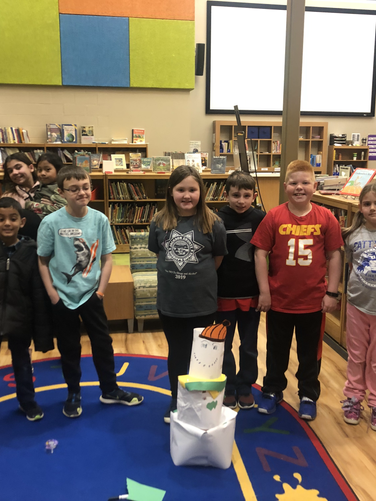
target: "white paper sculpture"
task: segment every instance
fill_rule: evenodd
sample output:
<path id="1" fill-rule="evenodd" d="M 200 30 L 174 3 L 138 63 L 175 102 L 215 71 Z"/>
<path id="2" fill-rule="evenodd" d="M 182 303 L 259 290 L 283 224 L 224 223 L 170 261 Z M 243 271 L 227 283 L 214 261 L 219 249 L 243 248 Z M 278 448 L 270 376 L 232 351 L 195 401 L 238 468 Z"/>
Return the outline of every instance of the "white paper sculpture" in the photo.
<path id="1" fill-rule="evenodd" d="M 189 374 L 179 377 L 177 408 L 177 412 L 171 414 L 170 433 L 171 456 L 175 465 L 191 465 L 212 466 L 225 469 L 231 465 L 231 460 L 235 429 L 236 412 L 223 406 L 224 393 L 226 382 L 226 376 L 221 374 L 224 354 L 224 342 L 227 331 L 228 320 L 222 323 L 210 326 L 206 328 L 194 329 L 194 333 Z"/>

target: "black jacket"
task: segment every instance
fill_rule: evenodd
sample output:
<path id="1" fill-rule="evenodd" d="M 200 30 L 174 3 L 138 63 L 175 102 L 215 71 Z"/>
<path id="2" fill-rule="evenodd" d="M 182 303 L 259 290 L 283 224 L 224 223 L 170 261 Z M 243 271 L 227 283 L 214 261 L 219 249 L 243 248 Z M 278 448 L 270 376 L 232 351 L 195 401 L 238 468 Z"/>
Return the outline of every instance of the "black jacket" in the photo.
<path id="1" fill-rule="evenodd" d="M 245 213 L 239 214 L 228 206 L 221 208 L 218 214 L 222 219 L 226 228 L 227 238 L 227 246 L 228 254 L 224 257 L 221 265 L 217 271 L 218 275 L 218 297 L 225 298 L 248 298 L 258 296 L 259 291 L 255 273 L 254 252 L 254 247 L 250 242 L 259 224 L 265 216 L 265 213 L 252 207 L 248 209 Z"/>
<path id="2" fill-rule="evenodd" d="M 39 273 L 36 248 L 36 242 L 28 237 L 24 237 L 16 251 L 8 258 L 4 246 L 0 241 L 0 335 L 10 336 L 29 335 L 34 341 L 36 350 L 45 352 L 54 348 L 52 334 L 50 309 L 46 292 Z"/>

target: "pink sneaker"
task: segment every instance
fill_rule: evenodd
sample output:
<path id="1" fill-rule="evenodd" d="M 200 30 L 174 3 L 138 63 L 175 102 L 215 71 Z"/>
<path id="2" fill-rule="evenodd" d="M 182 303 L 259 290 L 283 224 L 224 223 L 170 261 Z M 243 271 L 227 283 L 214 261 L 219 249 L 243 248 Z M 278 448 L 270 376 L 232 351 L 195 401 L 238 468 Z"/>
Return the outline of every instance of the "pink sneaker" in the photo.
<path id="1" fill-rule="evenodd" d="M 358 400 L 354 397 L 344 400 L 340 402 L 344 405 L 341 406 L 344 412 L 344 421 L 349 424 L 353 424 L 354 425 L 359 424 L 360 420 L 360 414 L 363 409 L 363 407 Z"/>
<path id="2" fill-rule="evenodd" d="M 376 431 L 376 407 L 372 407 L 374 408 L 371 408 L 371 420 L 370 425 L 372 429 L 372 430 Z"/>

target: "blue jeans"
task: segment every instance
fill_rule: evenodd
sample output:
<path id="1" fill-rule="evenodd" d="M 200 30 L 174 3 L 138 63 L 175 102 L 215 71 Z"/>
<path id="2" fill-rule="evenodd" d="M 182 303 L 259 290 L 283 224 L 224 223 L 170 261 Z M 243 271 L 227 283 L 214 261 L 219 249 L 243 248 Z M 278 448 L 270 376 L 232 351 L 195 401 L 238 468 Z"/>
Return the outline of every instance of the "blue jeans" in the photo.
<path id="1" fill-rule="evenodd" d="M 218 311 L 216 319 L 218 323 L 226 319 L 232 324 L 227 327 L 227 333 L 225 343 L 225 349 L 223 365 L 223 373 L 227 376 L 226 391 L 226 395 L 246 395 L 251 393 L 252 385 L 256 382 L 258 375 L 258 368 L 257 359 L 258 355 L 257 346 L 257 337 L 260 315 L 253 307 L 247 311 L 243 311 L 239 309 L 228 311 Z M 232 347 L 236 325 L 238 325 L 238 331 L 240 340 L 239 355 L 239 370 L 236 374 L 236 365 L 234 356 L 232 351 Z"/>

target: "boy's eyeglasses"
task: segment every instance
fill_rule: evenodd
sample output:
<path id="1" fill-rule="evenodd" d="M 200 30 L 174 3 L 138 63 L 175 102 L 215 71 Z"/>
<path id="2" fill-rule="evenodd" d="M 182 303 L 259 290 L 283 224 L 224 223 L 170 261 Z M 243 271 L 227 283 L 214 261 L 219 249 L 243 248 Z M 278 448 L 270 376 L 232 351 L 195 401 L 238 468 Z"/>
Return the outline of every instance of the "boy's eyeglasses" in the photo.
<path id="1" fill-rule="evenodd" d="M 63 188 L 63 191 L 67 191 L 73 194 L 77 194 L 78 193 L 82 190 L 85 192 L 91 191 L 92 189 L 92 185 L 88 186 L 86 186 L 78 188 L 78 187 L 67 188 Z"/>

